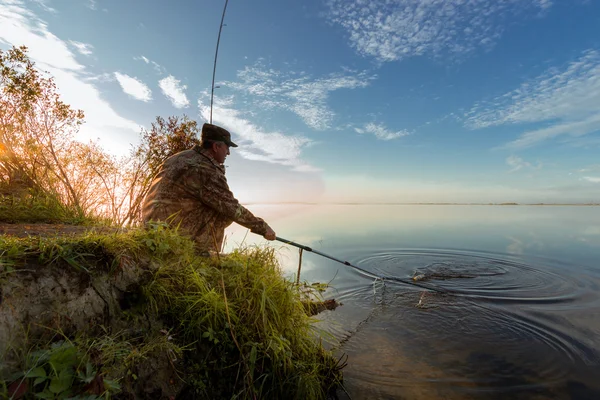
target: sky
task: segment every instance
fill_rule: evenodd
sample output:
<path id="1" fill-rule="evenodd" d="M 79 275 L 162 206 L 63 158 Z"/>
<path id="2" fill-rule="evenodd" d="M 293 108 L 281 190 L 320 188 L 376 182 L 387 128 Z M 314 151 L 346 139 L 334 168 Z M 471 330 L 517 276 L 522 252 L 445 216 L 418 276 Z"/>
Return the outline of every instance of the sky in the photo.
<path id="1" fill-rule="evenodd" d="M 229 130 L 238 146 L 226 160 L 228 184 L 242 203 L 305 202 L 347 202 L 600 203 L 600 0 L 363 0 L 229 1 L 219 46 L 212 120 Z M 210 120 L 210 95 L 216 43 L 225 1 L 57 0 L 0 0 L 0 50 L 25 44 L 37 66 L 53 75 L 64 101 L 85 112 L 86 120 L 77 137 L 82 141 L 94 140 L 114 155 L 126 155 L 139 140 L 141 127 L 148 128 L 157 116 L 186 115 L 202 124 Z"/>

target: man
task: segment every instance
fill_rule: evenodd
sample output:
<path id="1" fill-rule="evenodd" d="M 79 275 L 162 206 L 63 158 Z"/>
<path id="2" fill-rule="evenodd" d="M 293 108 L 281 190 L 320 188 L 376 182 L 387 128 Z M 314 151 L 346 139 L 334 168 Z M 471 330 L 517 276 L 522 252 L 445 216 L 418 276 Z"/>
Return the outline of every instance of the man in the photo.
<path id="1" fill-rule="evenodd" d="M 145 199 L 142 212 L 144 222 L 155 221 L 165 221 L 181 229 L 192 237 L 200 253 L 217 252 L 221 250 L 225 228 L 234 221 L 269 240 L 275 240 L 276 234 L 263 219 L 257 217 L 240 204 L 228 187 L 225 175 L 224 161 L 230 153 L 229 148 L 238 146 L 231 141 L 231 136 L 228 131 L 215 125 L 205 123 L 202 128 L 201 144 L 180 152 L 168 158 L 160 168 Z"/>

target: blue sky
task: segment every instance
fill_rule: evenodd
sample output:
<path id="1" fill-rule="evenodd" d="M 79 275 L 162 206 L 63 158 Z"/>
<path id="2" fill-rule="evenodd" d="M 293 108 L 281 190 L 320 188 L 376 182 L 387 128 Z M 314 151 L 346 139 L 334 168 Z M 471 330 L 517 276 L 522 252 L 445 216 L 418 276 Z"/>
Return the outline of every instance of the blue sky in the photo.
<path id="1" fill-rule="evenodd" d="M 600 0 L 373 0 L 229 1 L 218 60 L 213 121 L 229 129 L 239 146 L 227 160 L 229 184 L 241 202 L 311 201 L 324 202 L 600 202 Z M 141 126 L 148 127 L 155 117 L 186 114 L 202 123 L 209 119 L 210 89 L 216 40 L 224 1 L 210 1 L 0 0 L 0 48 L 26 44 L 34 61 L 54 76 L 65 101 L 86 112 L 86 123 L 80 133 L 81 140 L 97 140 L 114 154 L 125 154 L 138 139 Z"/>

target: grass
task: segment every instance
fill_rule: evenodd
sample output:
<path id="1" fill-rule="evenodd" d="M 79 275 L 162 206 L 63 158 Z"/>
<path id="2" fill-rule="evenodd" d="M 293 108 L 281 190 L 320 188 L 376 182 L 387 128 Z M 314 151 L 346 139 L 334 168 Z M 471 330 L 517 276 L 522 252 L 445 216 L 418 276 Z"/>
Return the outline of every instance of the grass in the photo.
<path id="1" fill-rule="evenodd" d="M 91 216 L 82 216 L 81 212 L 71 207 L 65 206 L 58 197 L 48 194 L 40 194 L 29 192 L 18 195 L 10 194 L 0 195 L 0 222 L 9 223 L 61 223 L 75 225 L 81 225 L 100 224 L 101 219 Z"/>
<path id="2" fill-rule="evenodd" d="M 107 281 L 125 267 L 142 271 L 136 296 L 127 307 L 121 304 L 118 315 L 110 316 L 126 322 L 132 329 L 119 330 L 106 326 L 75 332 L 59 328 L 42 337 L 29 337 L 25 346 L 13 348 L 7 358 L 14 360 L 12 371 L 5 368 L 0 380 L 0 398 L 15 396 L 18 381 L 27 384 L 22 398 L 140 398 L 146 379 L 169 380 L 163 384 L 177 387 L 181 399 L 227 398 L 244 399 L 271 398 L 326 399 L 341 384 L 343 363 L 323 348 L 303 303 L 312 294 L 283 278 L 272 247 L 249 247 L 237 249 L 230 254 L 209 258 L 198 256 L 190 240 L 159 224 L 146 229 L 133 229 L 125 233 L 104 234 L 92 233 L 76 237 L 26 238 L 22 239 L 0 236 L 0 283 L 25 270 L 51 268 L 88 276 Z M 173 373 L 169 378 L 155 375 L 144 377 L 147 366 L 161 363 Z M 52 361 L 53 354 L 62 354 L 59 362 Z"/>

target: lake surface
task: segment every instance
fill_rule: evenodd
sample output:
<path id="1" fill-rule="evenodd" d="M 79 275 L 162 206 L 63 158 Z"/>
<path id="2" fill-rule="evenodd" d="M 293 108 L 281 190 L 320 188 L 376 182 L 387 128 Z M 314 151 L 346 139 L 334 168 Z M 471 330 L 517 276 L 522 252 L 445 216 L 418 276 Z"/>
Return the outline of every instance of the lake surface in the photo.
<path id="1" fill-rule="evenodd" d="M 268 221 L 280 237 L 298 242 L 357 266 L 375 275 L 409 280 L 417 275 L 419 283 L 445 292 L 429 291 L 400 282 L 376 280 L 349 267 L 309 252 L 303 254 L 301 280 L 311 282 L 329 282 L 331 287 L 324 296 L 343 302 L 343 306 L 320 314 L 317 325 L 328 338 L 329 346 L 349 358 L 344 377 L 347 394 L 340 393 L 341 398 L 364 399 L 600 399 L 600 207 L 580 206 L 341 205 L 335 206 L 282 205 L 278 206 L 248 206 L 254 213 Z M 269 242 L 279 249 L 282 267 L 293 280 L 298 269 L 298 249 L 278 242 Z M 265 240 L 236 225 L 227 230 L 228 250 L 240 244 L 265 244 Z"/>

